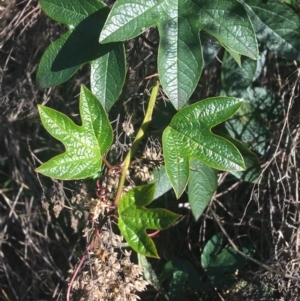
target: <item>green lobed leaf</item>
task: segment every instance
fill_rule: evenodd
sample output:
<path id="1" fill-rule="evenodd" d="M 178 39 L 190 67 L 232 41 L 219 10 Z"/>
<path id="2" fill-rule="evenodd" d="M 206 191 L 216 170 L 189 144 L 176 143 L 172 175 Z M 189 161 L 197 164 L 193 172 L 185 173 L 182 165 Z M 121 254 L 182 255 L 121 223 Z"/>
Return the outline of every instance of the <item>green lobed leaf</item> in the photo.
<path id="1" fill-rule="evenodd" d="M 96 97 L 88 90 L 82 86 L 80 94 L 80 114 L 82 121 L 82 126 L 78 126 L 67 116 L 53 109 L 40 105 L 39 110 L 41 121 L 48 132 L 55 138 L 63 143 L 66 150 L 64 153 L 54 157 L 36 169 L 36 171 L 50 177 L 66 180 L 83 179 L 93 175 L 100 170 L 102 162 L 102 156 L 109 148 L 113 139 L 113 132 L 107 116 L 102 106 Z"/>
<path id="2" fill-rule="evenodd" d="M 201 0 L 203 1 L 198 1 L 201 6 L 199 20 L 201 24 L 201 28 L 208 33 L 213 36 L 225 47 L 241 55 L 247 56 L 253 59 L 257 59 L 258 53 L 258 47 L 254 30 L 245 10 L 243 9 L 241 4 L 237 1 L 231 0 L 227 1 L 209 0 Z"/>
<path id="3" fill-rule="evenodd" d="M 44 54 L 39 65 L 37 76 L 37 81 L 40 87 L 44 88 L 56 85 L 68 80 L 82 65 L 98 57 L 103 48 L 97 42 L 97 36 L 102 28 L 109 11 L 108 7 L 103 3 L 93 0 L 82 1 L 78 0 L 71 1 L 55 0 L 40 0 L 40 5 L 47 15 L 53 19 L 64 24 L 68 25 L 69 29 L 63 36 L 50 45 Z"/>
<path id="4" fill-rule="evenodd" d="M 217 170 L 213 169 L 199 161 L 194 159 L 190 159 L 190 178 L 188 184 L 188 197 L 192 212 L 194 216 L 196 221 L 197 221 L 204 211 L 211 200 L 211 199 L 217 188 Z"/>
<path id="5" fill-rule="evenodd" d="M 225 139 L 212 133 L 211 128 L 221 123 L 232 116 L 238 110 L 242 103 L 240 99 L 229 97 L 216 97 L 201 101 L 179 111 L 173 118 L 168 127 L 164 130 L 162 139 L 166 170 L 177 197 L 182 194 L 188 182 L 190 170 L 190 159 L 195 158 L 215 169 L 228 170 L 241 170 L 245 169 L 243 158 L 236 147 L 232 143 Z"/>
<path id="6" fill-rule="evenodd" d="M 45 88 L 61 84 L 66 81 L 83 65 L 87 63 L 91 63 L 91 84 L 92 90 L 99 99 L 107 110 L 109 110 L 120 94 L 124 83 L 126 71 L 125 68 L 125 55 L 123 45 L 119 43 L 104 45 L 98 44 L 98 37 L 109 11 L 108 7 L 105 4 L 95 0 L 88 0 L 84 1 L 78 0 L 69 1 L 59 0 L 40 0 L 41 7 L 51 18 L 68 26 L 69 30 L 57 40 L 50 45 L 45 52 L 40 62 L 37 74 L 37 82 L 40 88 Z M 107 74 L 107 76 L 102 76 L 102 74 Z"/>
<path id="7" fill-rule="evenodd" d="M 175 107 L 179 109 L 184 106 L 196 87 L 200 77 L 204 64 L 202 49 L 199 32 L 203 30 L 215 38 L 225 47 L 231 50 L 237 59 L 241 54 L 256 59 L 258 52 L 255 34 L 251 23 L 243 7 L 238 1 L 232 0 L 223 1 L 213 0 L 164 0 L 130 0 L 118 0 L 114 5 L 105 24 L 100 36 L 100 42 L 106 43 L 108 42 L 123 41 L 137 36 L 152 26 L 157 26 L 160 36 L 160 40 L 158 52 L 158 69 L 162 85 L 166 93 Z"/>
<path id="8" fill-rule="evenodd" d="M 262 42 L 272 51 L 279 56 L 291 60 L 300 60 L 300 20 L 296 13 L 290 8 L 279 0 L 270 0 L 266 1 L 256 0 L 250 0 L 246 2 L 242 1 L 243 4 L 252 22 L 258 38 Z"/>
<path id="9" fill-rule="evenodd" d="M 146 229 L 161 230 L 168 228 L 179 218 L 179 215 L 164 209 L 157 208 L 153 209 L 149 209 L 145 207 L 152 202 L 155 190 L 155 184 L 149 184 L 147 185 L 135 187 L 122 197 L 118 207 L 118 225 L 121 232 L 128 244 L 137 252 L 146 256 L 159 258 L 153 241 L 147 234 Z"/>

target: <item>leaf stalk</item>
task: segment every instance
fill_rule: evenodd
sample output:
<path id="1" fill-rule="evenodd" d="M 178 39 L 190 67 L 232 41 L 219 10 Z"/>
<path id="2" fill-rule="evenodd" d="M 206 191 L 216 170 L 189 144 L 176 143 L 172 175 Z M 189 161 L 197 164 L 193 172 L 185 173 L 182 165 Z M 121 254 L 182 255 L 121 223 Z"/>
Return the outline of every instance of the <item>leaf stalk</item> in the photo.
<path id="1" fill-rule="evenodd" d="M 151 121 L 156 99 L 158 94 L 159 88 L 159 81 L 157 81 L 153 87 L 151 93 L 147 109 L 141 126 L 135 138 L 133 143 L 122 164 L 122 169 L 118 187 L 114 204 L 117 207 L 120 201 L 122 194 L 126 177 L 126 174 L 133 156 L 138 146 L 138 145 L 144 136 L 145 133 Z"/>

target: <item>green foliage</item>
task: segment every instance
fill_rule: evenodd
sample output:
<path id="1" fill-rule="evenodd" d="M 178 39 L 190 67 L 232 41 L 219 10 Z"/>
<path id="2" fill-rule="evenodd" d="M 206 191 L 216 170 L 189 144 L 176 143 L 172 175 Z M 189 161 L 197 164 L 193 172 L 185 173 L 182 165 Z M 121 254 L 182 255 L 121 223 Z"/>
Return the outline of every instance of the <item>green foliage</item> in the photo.
<path id="1" fill-rule="evenodd" d="M 253 150 L 262 155 L 264 155 L 267 147 L 267 141 L 270 134 L 270 130 L 267 125 L 268 120 L 278 121 L 282 116 L 282 105 L 279 98 L 270 91 L 260 87 L 254 87 L 254 82 L 261 72 L 264 65 L 264 52 L 257 62 L 251 60 L 246 57 L 242 59 L 242 63 L 240 67 L 238 67 L 228 53 L 225 53 L 223 59 L 221 79 L 222 79 L 222 87 L 227 95 L 238 97 L 245 99 L 243 104 L 233 119 L 226 121 L 226 127 L 232 137 L 236 138 L 249 145 Z"/>
<path id="2" fill-rule="evenodd" d="M 239 141 L 232 139 L 232 137 L 228 136 L 227 139 L 231 141 L 239 150 L 241 154 L 243 157 L 245 163 L 246 169 L 242 171 L 230 171 L 230 173 L 234 175 L 236 178 L 241 179 L 248 182 L 255 183 L 260 183 L 261 169 L 259 161 L 257 156 L 247 148 L 244 144 L 239 142 Z"/>
<path id="3" fill-rule="evenodd" d="M 162 88 L 172 104 L 173 111 L 159 103 L 160 115 L 152 120 L 152 116 L 158 89 L 158 84 L 153 88 L 146 116 L 125 159 L 119 166 L 121 174 L 115 203 L 117 207 L 118 227 L 128 243 L 137 253 L 158 259 L 158 253 L 146 230 L 163 230 L 173 225 L 180 215 L 161 208 L 146 208 L 155 198 L 159 198 L 172 188 L 177 198 L 183 195 L 188 185 L 188 198 L 193 215 L 197 221 L 206 208 L 217 188 L 217 170 L 228 171 L 240 180 L 258 184 L 261 172 L 258 158 L 243 142 L 258 154 L 265 155 L 271 128 L 268 121 L 280 119 L 282 108 L 279 98 L 263 87 L 258 87 L 256 82 L 264 67 L 267 50 L 285 59 L 300 60 L 300 21 L 294 10 L 279 0 L 220 1 L 216 0 L 117 0 L 111 10 L 102 2 L 95 0 L 40 0 L 43 10 L 53 19 L 68 26 L 68 31 L 49 46 L 42 58 L 37 72 L 37 81 L 41 89 L 66 82 L 83 65 L 89 63 L 91 67 L 91 92 L 82 86 L 80 96 L 80 114 L 83 126 L 77 125 L 65 115 L 49 108 L 39 106 L 40 117 L 44 126 L 50 134 L 65 145 L 66 151 L 41 165 L 37 171 L 47 176 L 59 179 L 83 179 L 92 176 L 101 170 L 103 157 L 110 148 L 114 137 L 107 113 L 120 95 L 125 81 L 125 64 L 124 41 L 138 36 L 155 25 L 159 33 L 157 68 Z M 155 183 L 135 187 L 121 198 L 127 171 L 136 149 L 151 122 L 164 129 L 160 131 L 165 165 L 155 172 Z M 223 248 L 222 234 L 216 234 L 206 244 L 201 257 L 201 264 L 213 285 L 218 288 L 230 287 L 233 282 L 231 274 L 248 262 L 230 246 Z M 180 300 L 187 282 L 197 290 L 202 285 L 195 268 L 186 261 L 174 260 L 166 264 L 161 274 L 160 283 L 172 274 L 168 297 L 172 300 Z M 197 86 L 203 70 L 217 55 L 222 46 L 224 51 L 221 75 L 222 96 L 204 99 L 190 105 L 190 98 Z M 251 256 L 252 249 L 245 243 L 241 250 Z M 295 6 L 294 1 L 287 1 L 291 5 Z M 224 122 L 226 130 L 219 125 Z"/>
<path id="4" fill-rule="evenodd" d="M 153 242 L 147 234 L 145 229 L 160 230 L 168 228 L 180 217 L 176 214 L 164 209 L 150 209 L 144 208 L 152 202 L 155 190 L 155 184 L 149 184 L 144 186 L 136 187 L 123 196 L 118 207 L 118 216 L 119 214 L 118 224 L 120 231 L 128 243 L 134 250 L 143 255 L 154 257 L 158 257 L 158 255 Z"/>
<path id="5" fill-rule="evenodd" d="M 252 25 L 245 11 L 240 3 L 234 0 L 226 1 L 208 0 L 186 1 L 179 0 L 175 1 L 119 0 L 115 4 L 108 17 L 100 36 L 100 42 L 110 42 L 123 41 L 137 36 L 152 26 L 157 26 L 160 34 L 160 41 L 158 53 L 158 70 L 163 88 L 173 104 L 178 109 L 182 108 L 186 103 L 194 90 L 199 80 L 204 64 L 199 32 L 203 30 L 215 38 L 239 61 L 240 54 L 254 59 L 258 57 L 257 43 Z"/>
<path id="6" fill-rule="evenodd" d="M 211 167 L 216 169 L 227 170 L 241 170 L 245 168 L 243 158 L 237 149 L 232 143 L 225 139 L 212 133 L 211 128 L 219 124 L 232 116 L 242 104 L 241 100 L 235 98 L 217 97 L 215 98 L 207 99 L 187 107 L 178 112 L 173 118 L 170 124 L 164 131 L 162 138 L 166 170 L 177 197 L 181 196 L 188 182 L 190 170 L 190 158 L 196 158 Z"/>
<path id="7" fill-rule="evenodd" d="M 50 108 L 43 106 L 39 106 L 40 117 L 44 126 L 51 135 L 63 143 L 66 149 L 64 153 L 54 157 L 47 162 L 41 165 L 36 171 L 50 177 L 67 180 L 82 179 L 88 178 L 100 170 L 102 163 L 102 156 L 108 150 L 111 145 L 113 138 L 112 128 L 108 119 L 106 113 L 98 99 L 89 91 L 83 86 L 80 95 L 80 114 L 82 121 L 82 126 L 78 126 L 69 118 L 65 115 Z"/>
<path id="8" fill-rule="evenodd" d="M 188 197 L 192 212 L 197 221 L 206 208 L 217 188 L 217 170 L 212 168 L 201 162 L 192 158 L 190 162 L 191 167 L 190 176 L 188 187 Z"/>
<path id="9" fill-rule="evenodd" d="M 251 0 L 246 2 L 242 2 L 253 24 L 258 41 L 264 44 L 273 52 L 279 56 L 291 60 L 300 60 L 300 22 L 299 18 L 292 9 L 280 1 L 276 0 L 263 1 L 259 0 Z"/>
<path id="10" fill-rule="evenodd" d="M 152 182 L 155 183 L 156 183 L 156 188 L 154 196 L 154 199 L 156 199 L 163 195 L 171 189 L 172 189 L 172 186 L 166 172 L 165 167 L 166 166 L 162 165 L 159 170 L 154 170 L 153 174 L 154 178 Z"/>
<path id="11" fill-rule="evenodd" d="M 101 101 L 106 110 L 108 111 L 121 93 L 125 78 L 125 57 L 123 44 L 119 43 L 104 45 L 98 44 L 98 37 L 109 11 L 108 7 L 104 4 L 96 0 L 88 0 L 84 1 L 78 0 L 71 1 L 57 0 L 40 0 L 41 6 L 48 16 L 55 20 L 68 26 L 69 30 L 57 40 L 50 45 L 44 54 L 39 65 L 37 76 L 37 83 L 42 88 L 50 87 L 58 85 L 66 81 L 83 65 L 87 63 L 91 63 L 91 90 Z"/>
<path id="12" fill-rule="evenodd" d="M 152 267 L 150 262 L 149 261 L 145 256 L 138 253 L 138 261 L 140 266 L 143 267 L 144 273 L 143 275 L 146 281 L 148 281 L 158 292 L 161 288 L 161 286 L 157 275 L 156 274 L 156 273 Z"/>

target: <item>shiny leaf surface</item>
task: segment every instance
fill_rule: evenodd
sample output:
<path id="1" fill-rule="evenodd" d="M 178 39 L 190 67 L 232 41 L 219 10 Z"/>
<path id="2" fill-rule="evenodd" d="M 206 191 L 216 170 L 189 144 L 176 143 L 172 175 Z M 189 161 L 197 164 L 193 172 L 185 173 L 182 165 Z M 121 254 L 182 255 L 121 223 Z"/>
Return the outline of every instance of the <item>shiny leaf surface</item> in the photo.
<path id="1" fill-rule="evenodd" d="M 162 230 L 171 226 L 180 216 L 167 210 L 158 208 L 153 209 L 149 209 L 145 207 L 152 202 L 155 190 L 155 184 L 147 184 L 149 185 L 135 187 L 122 197 L 118 207 L 118 216 L 119 214 L 118 223 L 119 229 L 129 245 L 137 252 L 146 256 L 159 258 L 153 241 L 148 235 L 146 231 L 147 229 L 156 230 Z"/>
<path id="2" fill-rule="evenodd" d="M 202 49 L 199 33 L 202 29 L 238 56 L 242 54 L 256 60 L 258 53 L 256 37 L 251 23 L 243 7 L 238 1 L 232 0 L 223 1 L 213 0 L 150 0 L 118 0 L 113 7 L 104 26 L 100 36 L 100 42 L 104 43 L 127 40 L 137 36 L 152 26 L 157 26 L 160 37 L 158 56 L 158 69 L 162 85 L 166 93 L 175 107 L 179 109 L 184 106 L 196 87 L 204 65 Z"/>
<path id="3" fill-rule="evenodd" d="M 82 86 L 80 96 L 80 114 L 82 121 L 82 126 L 77 125 L 67 116 L 53 109 L 40 105 L 39 108 L 40 117 L 45 128 L 52 136 L 63 143 L 66 150 L 64 153 L 54 157 L 36 169 L 36 171 L 50 177 L 66 180 L 83 179 L 91 176 L 100 170 L 102 162 L 102 156 L 108 149 L 112 143 L 113 135 L 112 129 L 110 123 L 104 110 L 97 98 L 88 90 Z"/>
<path id="4" fill-rule="evenodd" d="M 240 99 L 229 97 L 218 97 L 207 99 L 194 104 L 182 110 L 175 115 L 167 128 L 163 131 L 163 148 L 165 159 L 166 170 L 176 194 L 178 198 L 183 192 L 188 182 L 190 171 L 190 159 L 195 158 L 213 168 L 224 170 L 243 170 L 245 167 L 243 159 L 240 153 L 232 143 L 222 137 L 216 135 L 211 132 L 211 128 L 219 124 L 229 118 L 238 110 L 242 103 Z"/>

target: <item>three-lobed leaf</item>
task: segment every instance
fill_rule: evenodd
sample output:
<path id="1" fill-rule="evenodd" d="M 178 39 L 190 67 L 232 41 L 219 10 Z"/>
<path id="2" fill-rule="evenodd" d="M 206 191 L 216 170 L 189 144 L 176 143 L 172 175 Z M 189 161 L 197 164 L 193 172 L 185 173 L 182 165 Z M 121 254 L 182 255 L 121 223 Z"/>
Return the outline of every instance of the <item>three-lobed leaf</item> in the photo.
<path id="1" fill-rule="evenodd" d="M 99 44 L 98 40 L 99 34 L 103 26 L 109 11 L 108 7 L 102 2 L 95 0 L 88 0 L 84 1 L 78 0 L 69 1 L 59 0 L 40 0 L 41 7 L 51 18 L 68 26 L 69 30 L 57 40 L 51 44 L 45 52 L 40 62 L 37 74 L 37 83 L 42 88 L 54 86 L 62 83 L 66 81 L 83 65 L 87 63 L 91 63 L 91 87 L 92 91 L 102 103 L 107 111 L 109 110 L 120 94 L 125 80 L 126 69 L 125 66 L 125 56 L 123 44 L 118 43 L 103 45 Z"/>
<path id="2" fill-rule="evenodd" d="M 155 184 L 150 184 L 136 187 L 123 196 L 118 206 L 118 225 L 121 232 L 128 244 L 137 252 L 146 256 L 159 258 L 153 241 L 148 235 L 146 231 L 147 229 L 158 230 L 162 230 L 171 226 L 180 216 L 165 209 L 156 208 L 154 209 L 149 209 L 145 207 L 152 202 L 155 190 Z"/>
<path id="3" fill-rule="evenodd" d="M 237 58 L 241 55 L 248 56 L 253 59 L 257 59 L 258 49 L 254 29 L 243 7 L 238 1 L 232 0 L 223 1 L 213 0 L 166 0 L 162 1 L 136 0 L 118 0 L 114 5 L 105 24 L 100 36 L 100 41 L 105 43 L 126 40 L 137 36 L 152 26 L 157 26 L 160 36 L 158 55 L 158 69 L 162 85 L 174 106 L 178 109 L 184 106 L 196 87 L 204 65 L 203 55 L 199 33 L 202 29 L 216 39 Z"/>
<path id="4" fill-rule="evenodd" d="M 45 128 L 52 136 L 63 143 L 66 150 L 64 153 L 54 157 L 36 169 L 36 171 L 50 177 L 66 180 L 83 179 L 91 176 L 100 170 L 102 162 L 102 156 L 109 148 L 113 139 L 113 132 L 109 121 L 105 111 L 98 99 L 88 90 L 82 86 L 80 94 L 80 114 L 82 121 L 82 126 L 77 125 L 67 116 L 53 109 L 39 105 L 39 111 L 40 117 Z"/>
<path id="5" fill-rule="evenodd" d="M 230 142 L 222 137 L 216 135 L 211 132 L 211 128 L 230 118 L 239 108 L 242 104 L 242 100 L 232 97 L 216 97 L 201 101 L 179 111 L 173 118 L 168 127 L 164 130 L 162 139 L 166 170 L 177 197 L 182 194 L 188 182 L 190 171 L 190 159 L 195 158 L 213 168 L 223 170 L 241 170 L 245 169 L 245 165 L 242 156 L 236 147 Z"/>

